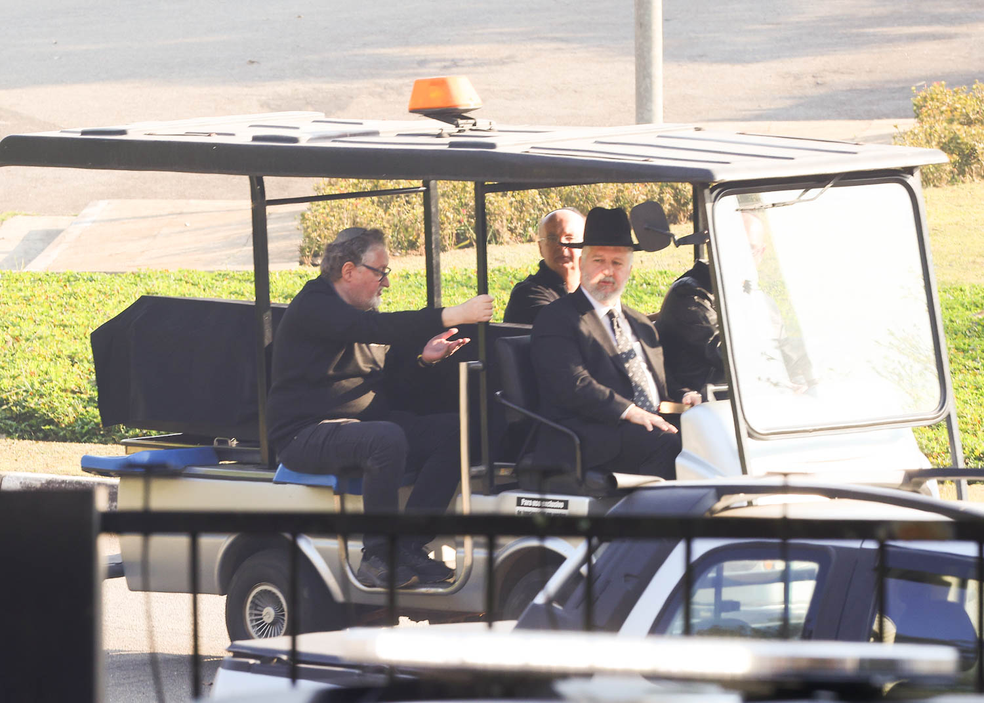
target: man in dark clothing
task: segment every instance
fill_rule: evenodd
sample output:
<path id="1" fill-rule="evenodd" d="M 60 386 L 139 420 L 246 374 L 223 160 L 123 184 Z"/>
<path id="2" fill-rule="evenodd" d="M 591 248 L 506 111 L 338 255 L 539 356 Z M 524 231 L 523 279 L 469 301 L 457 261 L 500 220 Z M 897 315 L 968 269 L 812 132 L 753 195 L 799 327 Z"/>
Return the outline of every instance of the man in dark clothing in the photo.
<path id="1" fill-rule="evenodd" d="M 514 286 L 504 314 L 504 322 L 511 323 L 532 324 L 539 311 L 548 304 L 576 289 L 579 283 L 579 266 L 580 250 L 569 245 L 583 240 L 584 218 L 578 210 L 566 208 L 550 213 L 541 219 L 538 228 L 538 244 L 542 258 L 536 272 Z"/>
<path id="2" fill-rule="evenodd" d="M 422 352 L 411 363 L 420 373 L 454 353 L 469 339 L 450 339 L 457 331 L 455 325 L 488 321 L 492 314 L 492 297 L 483 294 L 455 307 L 388 313 L 377 312 L 383 290 L 389 286 L 389 259 L 383 233 L 376 229 L 348 228 L 326 247 L 319 277 L 308 282 L 289 305 L 278 328 L 274 345 L 271 389 L 267 405 L 271 442 L 285 466 L 304 473 L 329 473 L 352 468 L 362 470 L 364 505 L 367 513 L 398 512 L 398 491 L 406 473 L 417 475 L 405 509 L 418 512 L 444 512 L 458 487 L 458 415 L 452 414 L 421 416 L 391 410 L 382 379 L 387 345 L 418 339 Z M 418 582 L 434 583 L 450 579 L 454 573 L 441 562 L 429 558 L 424 548 L 428 538 L 400 540 L 395 576 L 398 587 Z M 378 535 L 366 535 L 358 579 L 369 586 L 388 586 L 387 539 Z"/>
<path id="3" fill-rule="evenodd" d="M 675 478 L 675 459 L 682 446 L 676 428 L 658 414 L 660 400 L 681 399 L 677 389 L 668 387 L 663 368 L 663 356 L 657 331 L 645 315 L 619 302 L 631 272 L 633 251 L 639 247 L 633 241 L 628 217 L 621 209 L 593 208 L 587 217 L 580 268 L 580 288 L 543 309 L 532 329 L 531 354 L 539 385 L 542 414 L 574 431 L 581 441 L 583 468 L 604 472 L 638 473 L 668 478 Z M 536 464 L 546 467 L 570 465 L 571 441 L 552 428 L 541 428 L 536 447 Z M 700 403 L 700 396 L 689 392 L 681 397 L 685 406 Z"/>
<path id="4" fill-rule="evenodd" d="M 674 281 L 666 294 L 659 313 L 658 327 L 662 340 L 666 372 L 669 384 L 681 389 L 702 392 L 707 384 L 723 383 L 725 379 L 723 362 L 721 354 L 721 341 L 708 264 L 698 260 L 691 269 Z"/>

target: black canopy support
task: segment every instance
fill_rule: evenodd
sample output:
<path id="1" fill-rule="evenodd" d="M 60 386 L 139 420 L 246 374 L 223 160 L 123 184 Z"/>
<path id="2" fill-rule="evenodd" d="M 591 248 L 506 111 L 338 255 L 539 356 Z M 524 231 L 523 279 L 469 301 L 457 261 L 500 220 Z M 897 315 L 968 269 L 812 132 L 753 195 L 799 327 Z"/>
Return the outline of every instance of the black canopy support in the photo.
<path id="1" fill-rule="evenodd" d="M 275 463 L 275 458 L 269 447 L 266 407 L 270 366 L 272 359 L 272 347 L 273 339 L 269 279 L 269 260 L 267 226 L 267 204 L 263 176 L 249 176 L 252 216 L 253 262 L 255 297 L 255 311 L 257 328 L 257 398 L 258 422 L 261 462 L 272 467 Z"/>
<path id="2" fill-rule="evenodd" d="M 425 270 L 427 293 L 427 307 L 433 308 L 442 307 L 441 272 L 440 260 L 441 252 L 441 244 L 439 210 L 439 197 L 438 182 L 433 180 L 423 181 L 424 246 L 425 252 Z"/>
<path id="3" fill-rule="evenodd" d="M 493 494 L 495 480 L 490 459 L 489 416 L 489 404 L 487 370 L 488 366 L 487 331 L 488 323 L 479 323 L 477 327 L 478 337 L 478 355 L 481 367 L 478 377 L 479 381 L 480 424 L 481 432 L 480 440 L 481 460 L 488 482 L 488 495 Z M 487 226 L 486 207 L 486 184 L 482 182 L 475 182 L 475 218 L 477 294 L 488 294 Z"/>

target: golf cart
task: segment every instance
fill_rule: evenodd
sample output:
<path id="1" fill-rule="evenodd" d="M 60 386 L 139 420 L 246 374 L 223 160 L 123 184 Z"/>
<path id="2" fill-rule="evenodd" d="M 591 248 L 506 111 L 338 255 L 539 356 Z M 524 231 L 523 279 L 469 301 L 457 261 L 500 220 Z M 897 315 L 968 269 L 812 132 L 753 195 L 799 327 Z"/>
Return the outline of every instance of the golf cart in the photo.
<path id="1" fill-rule="evenodd" d="M 417 193 L 423 197 L 428 306 L 441 306 L 439 181 L 474 183 L 477 293 L 488 292 L 486 199 L 517 191 L 596 183 L 687 183 L 693 187 L 693 235 L 685 242 L 671 235 L 658 207 L 647 205 L 632 216 L 637 237 L 648 250 L 687 242 L 710 263 L 727 373 L 727 399 L 712 399 L 682 413 L 677 477 L 691 479 L 787 472 L 832 472 L 845 481 L 901 482 L 903 471 L 929 466 L 913 438 L 912 427 L 946 423 L 953 467 L 963 466 L 919 181 L 919 167 L 946 160 L 940 151 L 711 131 L 684 125 L 636 125 L 600 128 L 508 127 L 471 118 L 468 105 L 442 103 L 417 109 L 430 119 L 387 121 L 335 119 L 308 112 L 160 122 L 9 136 L 0 141 L 0 165 L 225 174 L 248 179 L 253 215 L 255 302 L 144 298 L 92 336 L 103 420 L 169 434 L 127 441 L 127 457 L 86 457 L 83 469 L 120 478 L 118 508 L 153 511 L 359 511 L 357 475 L 292 476 L 279 466 L 267 439 L 266 398 L 273 337 L 282 309 L 270 304 L 266 227 L 267 208 L 304 202 Z M 462 490 L 453 510 L 463 513 L 602 515 L 637 478 L 588 475 L 576 460 L 569 470 L 575 491 L 559 494 L 534 491 L 543 469 L 503 450 L 508 427 L 532 428 L 550 422 L 537 416 L 535 381 L 526 349 L 528 327 L 482 323 L 471 334 L 474 350 L 431 403 L 457 402 L 462 424 Z M 290 535 L 199 534 L 197 578 L 190 578 L 190 539 L 185 535 L 121 536 L 124 571 L 130 589 L 227 594 L 226 622 L 232 639 L 282 635 L 288 629 Z M 398 593 L 399 612 L 433 621 L 517 616 L 576 545 L 563 539 L 501 538 L 491 547 L 467 537 L 438 544 L 437 555 L 456 564 L 456 579 L 447 586 L 405 589 Z M 299 628 L 332 630 L 373 619 L 391 595 L 356 581 L 360 540 L 299 534 Z M 281 177 L 403 179 L 420 182 L 413 188 L 268 200 L 264 179 Z M 796 339 L 811 368 L 809 383 L 793 383 L 780 348 L 783 339 Z M 765 251 L 753 253 L 747 237 L 749 216 L 763 225 Z"/>

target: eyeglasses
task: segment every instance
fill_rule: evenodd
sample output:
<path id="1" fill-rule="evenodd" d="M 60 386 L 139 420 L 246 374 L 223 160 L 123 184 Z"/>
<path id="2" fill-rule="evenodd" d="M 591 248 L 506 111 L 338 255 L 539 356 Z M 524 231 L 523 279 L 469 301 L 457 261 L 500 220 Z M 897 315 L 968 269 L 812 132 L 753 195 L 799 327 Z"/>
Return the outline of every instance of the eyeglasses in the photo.
<path id="1" fill-rule="evenodd" d="M 380 269 L 363 263 L 359 264 L 359 265 L 377 274 L 380 282 L 390 274 L 392 270 L 389 266 L 384 269 Z"/>
<path id="2" fill-rule="evenodd" d="M 548 237 L 540 238 L 536 241 L 545 241 L 554 246 L 559 244 L 565 247 L 575 243 L 580 243 L 580 242 L 571 237 L 566 237 L 562 239 L 554 235 L 548 235 Z"/>

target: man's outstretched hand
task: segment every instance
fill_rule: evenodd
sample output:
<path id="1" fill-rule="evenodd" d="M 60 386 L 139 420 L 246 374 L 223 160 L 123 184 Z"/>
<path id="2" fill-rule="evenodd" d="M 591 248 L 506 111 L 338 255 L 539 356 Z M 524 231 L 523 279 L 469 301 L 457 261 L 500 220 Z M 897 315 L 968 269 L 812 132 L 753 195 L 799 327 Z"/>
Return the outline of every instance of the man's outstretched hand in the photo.
<path id="1" fill-rule="evenodd" d="M 464 324 L 486 322 L 491 319 L 493 312 L 493 297 L 486 294 L 476 296 L 461 304 L 443 309 L 441 322 L 447 327 L 452 327 Z"/>
<path id="2" fill-rule="evenodd" d="M 450 328 L 434 337 L 426 343 L 420 356 L 426 364 L 434 364 L 450 356 L 463 346 L 469 342 L 471 338 L 461 338 L 454 340 L 449 340 L 450 337 L 457 333 L 457 328 Z"/>
<path id="3" fill-rule="evenodd" d="M 648 431 L 652 431 L 654 428 L 670 434 L 676 433 L 679 431 L 659 415 L 651 413 L 633 404 L 629 408 L 624 417 L 626 421 L 644 426 Z"/>

